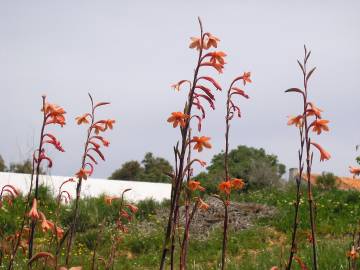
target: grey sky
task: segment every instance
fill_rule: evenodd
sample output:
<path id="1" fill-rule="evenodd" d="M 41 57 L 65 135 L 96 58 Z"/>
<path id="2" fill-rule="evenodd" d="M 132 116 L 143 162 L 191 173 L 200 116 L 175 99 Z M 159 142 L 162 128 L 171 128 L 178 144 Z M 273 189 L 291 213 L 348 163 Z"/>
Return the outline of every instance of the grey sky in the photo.
<path id="1" fill-rule="evenodd" d="M 106 177 L 124 161 L 142 158 L 147 150 L 172 161 L 172 146 L 178 138 L 178 132 L 165 122 L 171 111 L 181 110 L 184 102 L 184 93 L 176 93 L 170 88 L 171 84 L 181 79 L 191 78 L 196 58 L 196 52 L 188 48 L 190 36 L 198 35 L 197 15 L 201 16 L 205 29 L 221 39 L 220 48 L 228 53 L 224 75 L 220 75 L 208 69 L 206 73 L 214 76 L 225 88 L 232 78 L 246 70 L 252 71 L 254 83 L 246 87 L 251 100 L 240 100 L 244 118 L 232 122 L 231 147 L 241 144 L 264 148 L 268 152 L 276 154 L 287 167 L 296 166 L 298 142 L 296 128 L 286 127 L 287 115 L 297 114 L 300 109 L 299 96 L 283 93 L 288 87 L 301 86 L 301 75 L 295 60 L 302 57 L 304 42 L 312 51 L 311 63 L 318 67 L 310 84 L 310 96 L 320 108 L 324 109 L 324 118 L 329 119 L 331 132 L 314 139 L 325 147 L 332 155 L 332 160 L 322 163 L 318 162 L 319 156 L 315 153 L 314 171 L 332 171 L 340 175 L 348 175 L 347 166 L 354 163 L 356 144 L 360 143 L 360 128 L 358 124 L 360 90 L 360 30 L 360 1 L 128 1 L 1 1 L 0 2 L 0 115 L 1 137 L 0 152 L 6 161 L 17 161 L 27 157 L 39 140 L 41 94 L 46 93 L 49 101 L 63 106 L 67 111 L 68 125 L 54 130 L 66 150 L 64 154 L 50 151 L 55 162 L 52 174 L 71 175 L 79 168 L 85 133 L 85 126 L 76 126 L 73 118 L 89 110 L 87 92 L 91 91 L 96 101 L 112 101 L 112 106 L 103 109 L 103 115 L 117 120 L 114 131 L 107 133 L 112 146 L 104 152 L 108 161 L 97 166 L 95 176 Z M 224 93 L 216 93 L 217 107 L 215 112 L 209 111 L 202 134 L 212 137 L 213 148 L 198 155 L 207 162 L 224 147 Z"/>

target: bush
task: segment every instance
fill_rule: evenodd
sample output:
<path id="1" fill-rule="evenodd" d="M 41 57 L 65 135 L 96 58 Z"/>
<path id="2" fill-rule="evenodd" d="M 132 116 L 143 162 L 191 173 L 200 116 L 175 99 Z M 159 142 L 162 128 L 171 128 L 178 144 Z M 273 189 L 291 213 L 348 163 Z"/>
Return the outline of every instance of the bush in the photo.
<path id="1" fill-rule="evenodd" d="M 345 201 L 346 203 L 354 205 L 359 203 L 360 201 L 360 193 L 358 191 L 350 190 L 352 191 L 348 191 L 348 193 L 345 199 Z"/>
<path id="2" fill-rule="evenodd" d="M 252 147 L 248 147 L 244 145 L 241 145 L 229 152 L 229 171 L 231 177 L 244 179 L 246 185 L 245 189 L 256 189 L 268 187 L 278 187 L 280 182 L 281 177 L 285 172 L 286 169 L 284 165 L 279 162 L 277 156 L 266 153 L 264 149 L 257 149 Z M 203 184 L 206 188 L 208 193 L 214 193 L 218 191 L 217 187 L 220 182 L 224 180 L 224 153 L 222 152 L 213 157 L 210 164 L 207 168 L 207 172 L 203 172 L 195 177 L 197 180 L 204 181 Z"/>
<path id="3" fill-rule="evenodd" d="M 331 190 L 336 188 L 337 186 L 336 176 L 334 174 L 330 173 L 322 173 L 322 175 L 317 177 L 316 179 L 316 183 L 318 188 L 324 190 Z"/>
<path id="4" fill-rule="evenodd" d="M 144 220 L 148 220 L 151 216 L 156 214 L 156 209 L 159 208 L 160 204 L 153 199 L 148 199 L 141 201 L 137 204 L 138 210 L 138 211 L 136 214 L 136 219 L 141 221 Z"/>

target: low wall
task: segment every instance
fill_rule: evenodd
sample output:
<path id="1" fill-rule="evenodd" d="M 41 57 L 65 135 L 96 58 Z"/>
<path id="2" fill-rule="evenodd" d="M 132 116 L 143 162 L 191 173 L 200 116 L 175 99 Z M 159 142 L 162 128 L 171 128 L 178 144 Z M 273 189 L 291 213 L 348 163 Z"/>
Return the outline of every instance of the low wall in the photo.
<path id="1" fill-rule="evenodd" d="M 132 191 L 127 192 L 125 196 L 126 199 L 134 202 L 151 198 L 157 201 L 161 201 L 165 199 L 170 199 L 171 188 L 171 184 L 145 182 L 117 180 L 113 180 L 94 178 L 89 178 L 83 181 L 81 197 L 96 197 L 103 194 L 119 196 L 123 190 L 130 188 Z M 31 175 L 27 174 L 8 173 L 0 172 L 0 188 L 6 184 L 10 184 L 16 187 L 21 192 L 25 194 L 29 191 Z M 58 193 L 59 186 L 66 180 L 70 177 L 57 176 L 40 175 L 40 183 L 48 187 L 53 193 L 55 197 Z M 68 183 L 64 185 L 63 189 L 69 192 L 74 199 L 76 183 Z"/>

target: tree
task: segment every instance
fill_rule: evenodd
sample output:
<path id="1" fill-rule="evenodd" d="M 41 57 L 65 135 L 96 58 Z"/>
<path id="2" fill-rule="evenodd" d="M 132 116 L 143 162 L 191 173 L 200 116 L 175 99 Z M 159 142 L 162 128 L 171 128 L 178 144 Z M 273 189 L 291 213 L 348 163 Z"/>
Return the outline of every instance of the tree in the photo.
<path id="1" fill-rule="evenodd" d="M 169 182 L 169 177 L 165 174 L 170 173 L 174 170 L 173 169 L 169 162 L 165 159 L 160 157 L 154 157 L 152 153 L 148 152 L 149 153 L 146 153 L 142 163 L 144 166 L 144 171 L 140 176 L 141 180 L 155 182 Z"/>
<path id="2" fill-rule="evenodd" d="M 229 171 L 231 177 L 244 179 L 248 188 L 260 188 L 268 186 L 273 186 L 278 184 L 282 175 L 285 173 L 286 166 L 280 163 L 279 163 L 276 155 L 268 155 L 263 148 L 258 149 L 241 145 L 229 152 Z M 218 184 L 224 177 L 223 165 L 224 163 L 224 153 L 222 152 L 213 157 L 210 166 L 207 167 L 207 172 L 200 173 L 196 178 L 200 180 L 204 180 L 208 188 L 208 192 L 215 192 Z"/>
<path id="3" fill-rule="evenodd" d="M 0 172 L 5 172 L 6 171 L 6 167 L 5 162 L 0 154 Z"/>
<path id="4" fill-rule="evenodd" d="M 141 163 L 141 164 L 137 161 L 130 161 L 126 162 L 109 177 L 109 179 L 126 180 L 144 181 L 155 182 L 169 182 L 169 176 L 165 175 L 173 171 L 173 169 L 169 162 L 165 159 L 160 157 L 155 157 L 150 152 L 145 154 L 144 158 Z"/>
<path id="5" fill-rule="evenodd" d="M 18 163 L 10 163 L 9 170 L 9 172 L 19 173 L 23 173 L 30 174 L 32 173 L 32 163 L 30 159 L 28 159 Z M 40 174 L 43 174 L 43 172 L 40 168 Z"/>
<path id="6" fill-rule="evenodd" d="M 108 178 L 110 179 L 114 179 L 114 180 L 118 179 L 125 180 L 134 180 L 139 179 L 140 174 L 145 170 L 143 169 L 138 161 L 127 161 L 129 162 L 125 162 L 120 168 L 113 172 L 113 174 Z"/>

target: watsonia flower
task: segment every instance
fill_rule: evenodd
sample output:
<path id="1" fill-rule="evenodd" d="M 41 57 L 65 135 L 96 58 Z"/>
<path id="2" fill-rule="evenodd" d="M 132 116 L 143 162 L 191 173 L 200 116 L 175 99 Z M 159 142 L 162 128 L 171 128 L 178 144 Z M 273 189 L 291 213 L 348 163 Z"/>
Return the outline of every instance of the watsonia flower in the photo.
<path id="1" fill-rule="evenodd" d="M 201 191 L 205 191 L 205 188 L 200 185 L 202 184 L 198 181 L 194 180 L 191 180 L 188 182 L 188 186 L 189 190 L 194 191 L 198 190 Z"/>
<path id="2" fill-rule="evenodd" d="M 191 143 L 195 143 L 193 149 L 199 151 L 197 152 L 201 152 L 205 146 L 205 148 L 210 148 L 212 147 L 210 143 L 209 144 L 210 137 L 203 136 L 199 137 L 198 136 L 194 136 L 190 142 Z"/>
<path id="3" fill-rule="evenodd" d="M 40 217 L 39 213 L 37 209 L 37 201 L 35 197 L 33 200 L 32 206 L 28 214 L 28 218 L 29 217 L 34 220 L 39 219 Z"/>
<path id="4" fill-rule="evenodd" d="M 294 126 L 299 127 L 303 126 L 303 116 L 301 115 L 297 115 L 299 116 L 289 116 L 288 119 L 287 125 L 296 125 Z"/>
<path id="5" fill-rule="evenodd" d="M 329 160 L 331 157 L 330 153 L 329 153 L 323 148 L 322 147 L 322 146 L 316 143 L 312 142 L 310 143 L 314 146 L 319 150 L 320 154 L 320 161 Z"/>
<path id="6" fill-rule="evenodd" d="M 179 124 L 183 129 L 186 125 L 186 122 L 188 118 L 189 120 L 189 115 L 185 114 L 181 112 L 172 112 L 170 117 L 166 120 L 168 121 L 166 122 L 173 123 L 173 127 L 176 128 Z"/>
<path id="7" fill-rule="evenodd" d="M 360 167 L 357 167 L 349 166 L 349 170 L 351 174 L 353 174 L 354 179 L 355 177 L 360 175 Z"/>
<path id="8" fill-rule="evenodd" d="M 229 194 L 231 193 L 231 189 L 232 185 L 231 181 L 223 181 L 219 184 L 218 188 L 220 191 L 221 192 L 226 193 L 224 194 Z"/>
<path id="9" fill-rule="evenodd" d="M 309 126 L 312 127 L 312 131 L 317 133 L 318 135 L 321 134 L 322 131 L 329 131 L 329 128 L 327 124 L 330 122 L 327 120 L 321 119 L 317 119 Z"/>

